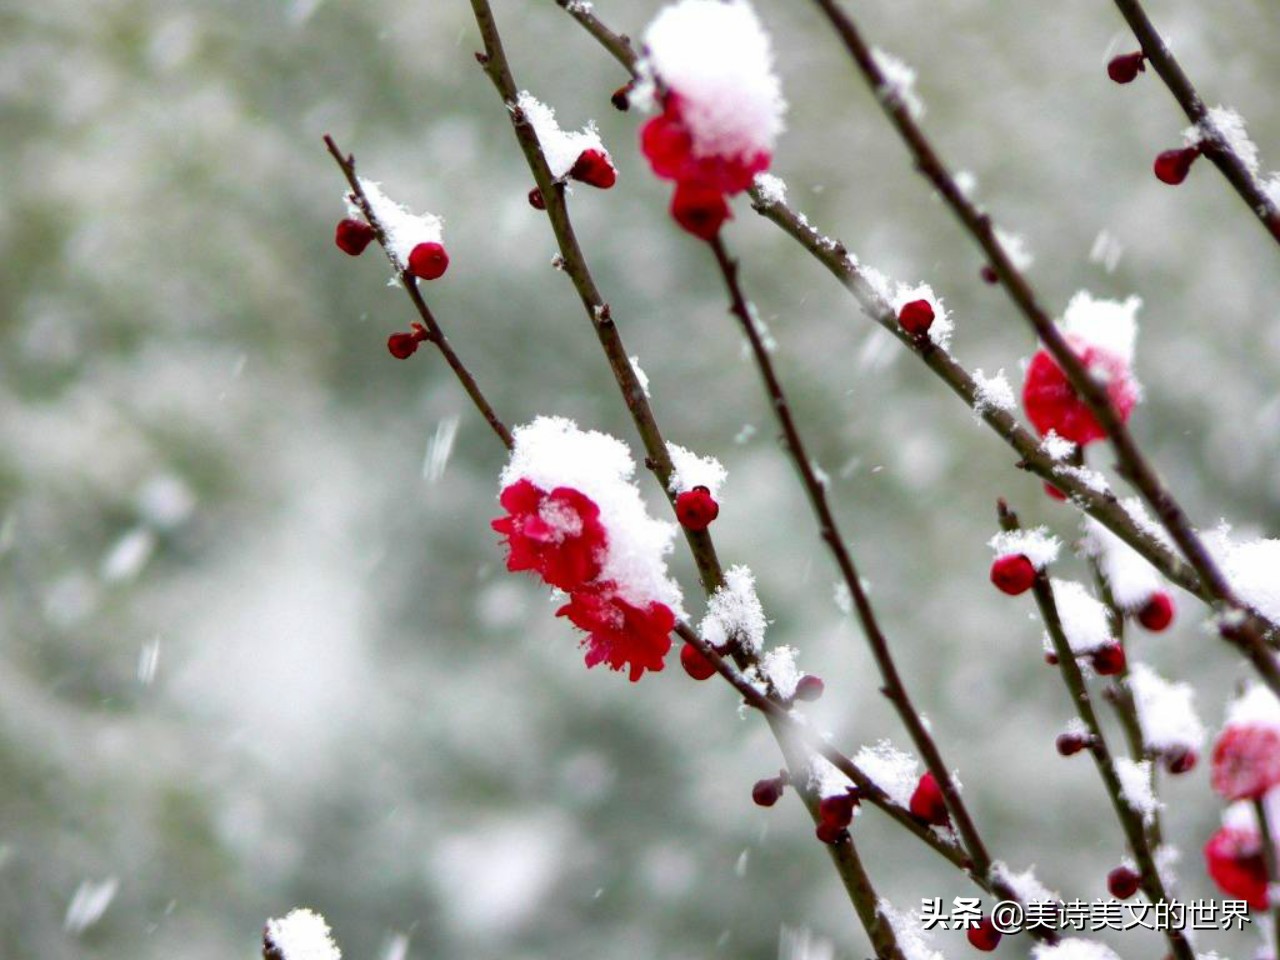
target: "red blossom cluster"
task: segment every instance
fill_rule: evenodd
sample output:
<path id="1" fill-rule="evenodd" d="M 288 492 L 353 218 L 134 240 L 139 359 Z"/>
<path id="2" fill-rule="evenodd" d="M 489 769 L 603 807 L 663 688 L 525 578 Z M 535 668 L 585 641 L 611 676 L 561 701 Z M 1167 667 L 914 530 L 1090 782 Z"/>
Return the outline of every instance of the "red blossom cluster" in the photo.
<path id="1" fill-rule="evenodd" d="M 1266 690 L 1256 690 L 1245 696 L 1257 704 L 1264 701 L 1270 709 L 1271 717 L 1255 714 L 1229 719 L 1214 746 L 1211 759 L 1211 784 L 1225 800 L 1250 805 L 1246 812 L 1240 805 L 1227 812 L 1224 825 L 1205 843 L 1204 852 L 1208 873 L 1226 895 L 1248 901 L 1251 909 L 1264 910 L 1270 906 L 1269 877 L 1263 835 L 1257 820 L 1258 816 L 1274 817 L 1274 807 L 1269 796 L 1280 782 L 1280 707 Z"/>
<path id="2" fill-rule="evenodd" d="M 670 208 L 673 217 L 682 228 L 708 242 L 715 238 L 724 222 L 732 217 L 727 198 L 749 188 L 757 174 L 768 170 L 772 155 L 762 150 L 748 155 L 728 156 L 716 154 L 699 154 L 694 148 L 694 137 L 684 118 L 681 98 L 675 92 L 667 92 L 662 99 L 662 113 L 647 122 L 641 132 L 641 148 L 657 177 L 675 181 L 676 187 Z"/>
<path id="3" fill-rule="evenodd" d="M 525 478 L 508 485 L 500 494 L 500 503 L 508 515 L 492 520 L 491 527 L 506 538 L 508 571 L 530 571 L 549 585 L 569 593 L 569 602 L 556 611 L 588 635 L 581 643 L 586 649 L 585 662 L 589 668 L 605 662 L 613 671 L 629 667 L 631 681 L 638 680 L 645 670 L 660 671 L 671 645 L 670 634 L 676 624 L 673 612 L 664 604 L 654 601 L 640 608 L 621 596 L 617 583 L 601 576 L 609 539 L 596 503 L 580 491 L 562 486 L 548 492 Z"/>

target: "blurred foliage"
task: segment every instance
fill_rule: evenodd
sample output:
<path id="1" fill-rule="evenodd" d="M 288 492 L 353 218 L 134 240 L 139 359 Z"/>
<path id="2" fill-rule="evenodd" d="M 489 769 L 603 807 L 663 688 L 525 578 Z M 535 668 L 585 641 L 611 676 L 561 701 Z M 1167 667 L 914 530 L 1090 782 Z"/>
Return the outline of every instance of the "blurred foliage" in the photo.
<path id="1" fill-rule="evenodd" d="M 375 255 L 350 263 L 330 244 L 343 187 L 319 140 L 328 131 L 396 198 L 445 216 L 452 270 L 429 291 L 440 318 L 507 420 L 554 411 L 631 439 L 629 424 L 570 286 L 550 265 L 554 238 L 524 198 L 530 183 L 499 103 L 470 57 L 478 42 L 465 2 L 45 2 L 0 8 L 0 403 L 0 957 L 250 958 L 263 920 L 303 904 L 325 913 L 350 958 L 383 956 L 406 933 L 411 958 L 772 958 L 781 924 L 807 926 L 858 958 L 865 942 L 800 809 L 752 807 L 749 784 L 777 768 L 768 735 L 716 685 L 695 686 L 675 668 L 631 686 L 621 676 L 584 672 L 570 632 L 531 583 L 506 577 L 490 530 L 501 453 L 435 357 L 390 360 L 384 338 L 412 318 Z M 927 125 L 953 164 L 975 173 L 979 198 L 1038 254 L 1031 277 L 1056 309 L 1077 289 L 1145 298 L 1138 368 L 1147 391 L 1134 428 L 1199 522 L 1276 533 L 1280 275 L 1275 248 L 1209 167 L 1172 192 L 1148 168 L 1186 125 L 1151 75 L 1118 89 L 1102 70 L 1109 52 L 1133 46 L 1110 4 L 986 3 L 851 3 L 875 42 L 918 67 Z M 1123 849 L 1092 770 L 1051 750 L 1070 705 L 1040 661 L 1037 625 L 984 584 L 997 493 L 1070 539 L 1076 524 L 923 369 L 904 361 L 817 266 L 741 203 L 728 232 L 750 291 L 780 344 L 777 361 L 821 461 L 903 667 L 998 854 L 1072 897 L 1097 898 Z M 776 643 L 795 643 L 830 691 L 812 713 L 848 746 L 902 735 L 877 693 L 867 653 L 832 601 L 833 576 L 725 307 L 709 255 L 666 220 L 666 195 L 633 148 L 637 120 L 608 106 L 622 73 L 550 2 L 497 4 L 517 77 L 574 126 L 594 116 L 623 173 L 616 190 L 574 194 L 576 224 L 621 330 L 651 379 L 656 409 L 671 440 L 723 458 L 731 474 L 716 532 L 725 558 L 757 570 Z M 907 164 L 905 154 L 808 4 L 761 0 L 793 109 L 775 164 L 798 208 L 896 278 L 930 281 L 957 316 L 956 353 L 969 365 L 1016 375 L 1033 342 L 999 292 L 978 282 L 979 257 Z M 1277 164 L 1280 18 L 1265 3 L 1169 0 L 1152 11 L 1208 98 L 1240 108 L 1266 158 Z M 1240 670 L 1188 600 L 1171 636 L 1138 638 L 1139 654 L 1173 677 L 1198 680 L 1204 717 L 1213 723 Z M 969 892 L 959 878 L 870 814 L 857 827 L 875 880 L 900 907 Z M 1183 897 L 1208 895 L 1197 851 L 1218 817 L 1203 770 L 1169 786 L 1169 833 L 1185 852 Z M 119 889 L 99 921 L 77 935 L 65 921 L 77 889 L 113 878 Z M 457 418 L 458 441 L 441 479 L 424 481 L 422 459 L 440 424 Z M 609 0 L 598 9 L 617 28 L 638 34 L 658 3 Z M 1111 274 L 1088 256 L 1103 229 L 1124 247 Z M 688 559 L 676 557 L 692 613 L 699 609 Z"/>

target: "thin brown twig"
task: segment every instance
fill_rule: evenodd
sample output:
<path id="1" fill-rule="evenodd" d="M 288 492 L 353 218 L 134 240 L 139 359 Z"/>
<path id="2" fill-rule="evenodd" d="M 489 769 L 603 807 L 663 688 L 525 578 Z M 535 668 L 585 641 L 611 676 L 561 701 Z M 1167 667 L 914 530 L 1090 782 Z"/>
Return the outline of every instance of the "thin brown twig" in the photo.
<path id="1" fill-rule="evenodd" d="M 1268 814 L 1266 802 L 1263 797 L 1254 797 L 1252 804 L 1257 821 L 1269 890 L 1277 883 L 1280 882 L 1280 870 L 1273 831 Z M 1280 905 L 1274 896 L 1270 896 L 1271 903 L 1272 935 L 1271 946 L 1273 950 L 1280 944 Z"/>
<path id="2" fill-rule="evenodd" d="M 818 524 L 820 537 L 830 550 L 849 594 L 882 680 L 881 692 L 891 701 L 928 770 L 936 780 L 971 862 L 972 872 L 1002 887 L 1002 895 L 1013 894 L 992 876 L 992 860 L 935 741 L 914 704 L 898 670 L 888 642 L 864 588 L 854 560 L 832 510 L 823 480 L 819 477 L 791 411 L 789 400 L 776 372 L 753 309 L 741 289 L 738 267 L 717 235 L 710 244 L 730 297 L 731 310 L 747 339 L 775 415 L 781 427 L 788 454 L 796 468 Z"/>
<path id="3" fill-rule="evenodd" d="M 1280 627 L 1245 604 L 1236 594 L 1186 514 L 1143 453 L 1109 399 L 1106 385 L 1094 377 L 1038 302 L 1035 293 L 998 238 L 992 218 L 977 208 L 964 194 L 901 98 L 889 94 L 876 98 L 913 156 L 917 169 L 927 178 L 984 252 L 999 281 L 1108 436 L 1117 457 L 1117 470 L 1147 503 L 1199 577 L 1223 619 L 1218 633 L 1244 653 L 1273 691 L 1280 695 L 1280 669 L 1266 639 L 1280 633 Z M 834 29 L 872 90 L 881 95 L 892 88 L 852 19 L 835 0 L 814 0 Z"/>
<path id="4" fill-rule="evenodd" d="M 513 444 L 511 432 L 498 416 L 471 373 L 451 345 L 442 328 L 422 296 L 416 278 L 405 266 L 400 264 L 390 250 L 384 228 L 371 205 L 356 172 L 354 155 L 342 152 L 332 137 L 326 134 L 323 139 L 329 152 L 347 179 L 351 191 L 350 196 L 370 226 L 428 332 L 428 339 L 439 351 L 488 425 L 509 450 Z"/>
<path id="5" fill-rule="evenodd" d="M 557 240 L 565 272 L 571 279 L 601 343 L 648 454 L 647 463 L 674 504 L 670 483 L 673 467 L 658 425 L 626 352 L 607 305 L 594 282 L 569 217 L 563 187 L 552 175 L 536 134 L 517 104 L 518 93 L 489 0 L 470 0 L 486 51 L 476 56 L 510 112 L 513 130 L 544 200 L 545 208 Z M 878 909 L 879 899 L 850 838 L 828 847 L 828 851 L 880 960 L 904 960 L 891 923 Z M 699 570 L 704 590 L 709 596 L 722 585 L 722 572 L 708 532 L 684 530 Z M 798 771 L 796 758 L 783 738 L 778 738 L 789 768 Z M 816 819 L 816 807 L 809 796 L 806 806 Z"/>
<path id="6" fill-rule="evenodd" d="M 1072 503 L 1104 525 L 1143 556 L 1170 581 L 1212 605 L 1216 598 L 1192 567 L 1136 521 L 1110 491 L 1095 489 L 1042 450 L 1040 443 L 1011 412 L 979 401 L 979 388 L 973 376 L 948 352 L 937 348 L 928 338 L 914 338 L 902 330 L 891 307 L 866 279 L 843 244 L 818 232 L 807 220 L 781 200 L 767 196 L 754 186 L 750 192 L 754 209 L 796 240 L 855 296 L 866 315 L 908 347 L 1019 455 L 1018 467 L 1033 472 L 1062 491 Z M 568 13 L 635 77 L 639 57 L 628 38 L 606 26 L 588 5 L 556 0 Z"/>
<path id="7" fill-rule="evenodd" d="M 1259 182 L 1257 177 L 1213 121 L 1203 99 L 1148 16 L 1140 0 L 1114 0 L 1116 6 L 1138 39 L 1143 53 L 1188 118 L 1205 136 L 1199 144 L 1202 154 L 1215 164 L 1237 193 L 1276 241 L 1280 244 L 1280 208 Z"/>
<path id="8" fill-rule="evenodd" d="M 1143 891 L 1153 904 L 1167 899 L 1167 892 L 1156 862 L 1142 815 L 1130 806 L 1085 680 L 1060 618 L 1051 581 L 1045 570 L 1038 570 L 1033 586 L 1033 591 L 1040 615 L 1053 645 L 1059 671 L 1070 695 L 1071 703 L 1090 734 L 1089 749 L 1138 868 Z M 1163 931 L 1176 960 L 1194 960 L 1194 952 L 1182 931 L 1170 928 Z M 1000 527 L 1007 532 L 1021 529 L 1017 515 L 1001 500 L 998 505 Z"/>

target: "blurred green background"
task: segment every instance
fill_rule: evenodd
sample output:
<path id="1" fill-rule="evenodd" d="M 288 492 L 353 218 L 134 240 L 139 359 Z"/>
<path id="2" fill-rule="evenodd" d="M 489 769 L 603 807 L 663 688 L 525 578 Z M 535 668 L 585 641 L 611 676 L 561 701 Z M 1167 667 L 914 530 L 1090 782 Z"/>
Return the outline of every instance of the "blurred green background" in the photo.
<path id="1" fill-rule="evenodd" d="M 554 237 L 524 199 L 531 182 L 498 99 L 471 57 L 480 42 L 464 0 L 8 2 L 0 7 L 0 940 L 2 958 L 251 958 L 264 919 L 305 904 L 327 915 L 348 958 L 774 958 L 783 925 L 813 933 L 787 956 L 861 958 L 869 950 L 800 805 L 751 806 L 750 784 L 778 766 L 767 732 L 720 685 L 695 685 L 675 666 L 638 684 L 582 666 L 574 635 L 532 581 L 505 575 L 491 530 L 502 452 L 434 355 L 392 361 L 384 340 L 413 317 L 377 255 L 351 262 L 331 245 L 344 187 L 319 138 L 327 131 L 400 201 L 444 216 L 452 268 L 428 290 L 433 308 L 508 421 L 554 412 L 635 439 L 568 280 L 550 267 Z M 918 68 L 929 130 L 951 163 L 976 175 L 978 198 L 1037 254 L 1030 277 L 1055 311 L 1077 290 L 1145 298 L 1137 370 L 1147 389 L 1133 428 L 1199 523 L 1278 532 L 1280 252 L 1207 163 L 1174 191 L 1151 177 L 1151 158 L 1178 143 L 1185 121 L 1150 73 L 1123 89 L 1105 79 L 1108 54 L 1135 46 L 1110 3 L 851 2 L 874 42 Z M 1070 703 L 1044 664 L 1029 602 L 1001 598 L 985 582 L 997 494 L 1071 540 L 1077 520 L 1013 467 L 1011 452 L 855 310 L 851 299 L 795 245 L 739 201 L 726 238 L 744 260 L 744 282 L 780 344 L 776 355 L 913 693 L 925 708 L 995 854 L 1071 897 L 1100 898 L 1123 844 L 1091 764 L 1052 751 Z M 580 235 L 670 440 L 720 457 L 731 471 L 716 532 L 724 560 L 754 567 L 777 643 L 794 643 L 829 692 L 810 712 L 848 748 L 902 734 L 883 702 L 858 630 L 833 604 L 833 576 L 704 248 L 666 219 L 667 187 L 650 176 L 635 146 L 637 119 L 608 105 L 623 73 L 550 1 L 495 3 L 518 82 L 555 107 L 567 127 L 595 118 L 622 174 L 612 192 L 577 189 L 571 203 Z M 979 255 L 932 196 L 809 3 L 760 0 L 792 110 L 774 163 L 796 207 L 896 279 L 930 282 L 957 318 L 954 352 L 970 366 L 1017 375 L 1034 342 L 1002 294 L 978 281 Z M 1280 166 L 1280 12 L 1273 2 L 1160 0 L 1151 11 L 1209 100 L 1239 108 L 1268 161 Z M 856 827 L 873 877 L 899 908 L 972 892 L 959 877 L 872 812 Z M 1176 629 L 1132 648 L 1172 678 L 1196 680 L 1210 725 L 1242 672 L 1184 596 Z M 1184 851 L 1182 897 L 1209 896 L 1198 853 L 1219 815 L 1203 767 L 1167 787 L 1169 837 Z M 659 4 L 602 0 L 597 9 L 616 28 L 638 35 Z M 1123 252 L 1113 272 L 1089 255 L 1103 230 Z M 673 560 L 695 614 L 700 610 L 687 556 Z M 1201 943 L 1240 954 L 1255 948 L 1246 937 Z M 1153 936 L 1130 951 L 1163 951 Z"/>

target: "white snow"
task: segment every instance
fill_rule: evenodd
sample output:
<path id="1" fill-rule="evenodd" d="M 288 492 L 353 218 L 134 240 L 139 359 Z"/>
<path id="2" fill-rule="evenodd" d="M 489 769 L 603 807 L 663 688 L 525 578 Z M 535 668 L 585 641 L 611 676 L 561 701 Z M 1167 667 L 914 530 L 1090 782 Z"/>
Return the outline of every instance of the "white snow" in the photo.
<path id="1" fill-rule="evenodd" d="M 139 514 L 148 525 L 161 530 L 171 530 L 185 523 L 190 517 L 196 505 L 196 496 L 187 483 L 174 474 L 159 474 L 149 479 L 138 492 L 135 502 Z"/>
<path id="2" fill-rule="evenodd" d="M 889 924 L 893 931 L 904 960 L 943 960 L 943 954 L 933 947 L 931 934 L 926 931 L 917 912 L 907 910 L 897 911 L 887 899 L 881 898 L 877 903 L 876 910 Z"/>
<path id="3" fill-rule="evenodd" d="M 64 917 L 64 929 L 74 935 L 79 935 L 97 923 L 103 916 L 113 900 L 119 888 L 119 879 L 113 876 L 99 882 L 85 880 L 79 884 L 69 904 Z"/>
<path id="4" fill-rule="evenodd" d="M 1060 326 L 1064 334 L 1102 350 L 1122 360 L 1127 365 L 1132 364 L 1137 332 L 1137 312 L 1142 304 L 1141 298 L 1132 295 L 1123 301 L 1096 299 L 1087 291 L 1080 290 L 1070 299 Z"/>
<path id="5" fill-rule="evenodd" d="M 1098 471 L 1088 467 L 1067 465 L 1061 465 L 1054 468 L 1054 475 L 1073 478 L 1082 485 L 1100 494 L 1108 492 L 1109 485 L 1104 475 Z"/>
<path id="6" fill-rule="evenodd" d="M 270 919 L 266 926 L 266 938 L 282 955 L 285 960 L 340 960 L 341 952 L 331 938 L 329 925 L 321 915 L 309 909 L 300 908 L 293 910 L 282 919 Z"/>
<path id="7" fill-rule="evenodd" d="M 1114 761 L 1114 768 L 1120 782 L 1123 797 L 1130 808 L 1141 816 L 1144 824 L 1149 825 L 1153 823 L 1157 811 L 1163 808 L 1164 804 L 1155 797 L 1152 776 L 1152 764 L 1149 759 L 1137 762 L 1127 757 L 1116 757 Z"/>
<path id="8" fill-rule="evenodd" d="M 1073 716 L 1068 720 L 1063 729 L 1063 733 L 1069 735 L 1088 739 L 1091 735 L 1089 729 L 1082 719 L 1078 716 Z"/>
<path id="9" fill-rule="evenodd" d="M 920 777 L 919 765 L 914 757 L 899 750 L 886 740 L 882 740 L 873 747 L 862 746 L 852 762 L 871 780 L 884 791 L 893 803 L 904 808 L 909 808 L 911 797 L 917 787 Z"/>
<path id="10" fill-rule="evenodd" d="M 1033 960 L 1120 960 L 1119 956 L 1109 947 L 1101 943 L 1081 938 L 1063 938 L 1056 945 L 1043 942 L 1034 944 L 1031 949 Z"/>
<path id="11" fill-rule="evenodd" d="M 1256 177 L 1260 169 L 1258 148 L 1249 138 L 1243 117 L 1233 109 L 1219 105 L 1208 110 L 1207 124 L 1188 127 L 1183 134 L 1184 141 L 1189 145 L 1196 145 L 1207 139 L 1219 139 L 1241 159 L 1251 176 Z"/>
<path id="12" fill-rule="evenodd" d="M 991 410 L 1013 411 L 1016 407 L 1015 394 L 1002 368 L 993 377 L 987 377 L 982 369 L 978 368 L 972 374 L 977 389 L 973 407 L 974 414 L 979 416 Z"/>
<path id="13" fill-rule="evenodd" d="M 1021 873 L 1015 873 L 1002 861 L 996 861 L 991 865 L 990 876 L 992 881 L 1003 884 L 1012 889 L 1019 900 L 1024 904 L 1033 903 L 1056 902 L 1061 899 L 1060 894 L 1049 889 L 1039 881 L 1034 872 L 1034 866 Z"/>
<path id="14" fill-rule="evenodd" d="M 439 420 L 427 445 L 422 468 L 422 475 L 425 481 L 430 484 L 438 483 L 443 476 L 451 457 L 460 420 L 456 414 Z"/>
<path id="15" fill-rule="evenodd" d="M 640 365 L 638 356 L 630 356 L 628 360 L 644 395 L 647 399 L 651 397 L 650 388 L 650 382 L 647 375 Z"/>
<path id="16" fill-rule="evenodd" d="M 1204 743 L 1206 732 L 1194 709 L 1194 689 L 1187 683 L 1166 681 L 1145 663 L 1135 662 L 1130 664 L 1126 684 L 1133 696 L 1144 744 L 1150 749 L 1158 752 L 1176 749 L 1199 751 Z"/>
<path id="17" fill-rule="evenodd" d="M 553 178 L 560 179 L 566 177 L 584 151 L 593 149 L 610 156 L 592 122 L 579 131 L 563 131 L 556 119 L 554 109 L 544 104 L 527 91 L 522 91 L 517 97 L 517 106 L 529 121 L 533 128 Z"/>
<path id="18" fill-rule="evenodd" d="M 106 583 L 127 583 L 136 579 L 149 561 L 157 545 L 156 533 L 145 527 L 139 526 L 128 531 L 115 541 L 100 564 L 100 578 Z"/>
<path id="19" fill-rule="evenodd" d="M 1268 728 L 1280 731 L 1280 701 L 1268 687 L 1262 684 L 1253 683 L 1236 699 L 1228 705 L 1224 723 L 1224 727 L 1253 727 Z"/>
<path id="20" fill-rule="evenodd" d="M 775 69 L 770 40 L 752 7 L 743 0 L 680 0 L 661 9 L 644 34 L 645 57 L 637 67 L 642 77 L 656 78 L 682 99 L 684 119 L 692 134 L 694 155 L 740 157 L 771 151 L 782 129 L 785 104 Z"/>
<path id="21" fill-rule="evenodd" d="M 699 632 L 705 641 L 713 646 L 721 647 L 734 638 L 749 652 L 759 652 L 763 647 L 767 622 L 755 588 L 755 579 L 751 570 L 744 565 L 736 565 L 725 572 L 723 585 L 717 589 L 708 602 L 708 609 L 699 626 Z"/>
<path id="22" fill-rule="evenodd" d="M 1061 542 L 1044 526 L 1029 529 L 1001 532 L 992 537 L 988 544 L 997 557 L 1024 554 L 1037 570 L 1041 570 L 1056 559 L 1061 547 Z"/>
<path id="23" fill-rule="evenodd" d="M 1020 271 L 1024 271 L 1034 264 L 1034 256 L 1026 241 L 1021 235 L 1007 231 L 997 226 L 994 230 L 996 239 L 1015 268 Z"/>
<path id="24" fill-rule="evenodd" d="M 1141 609 L 1153 595 L 1164 589 L 1164 580 L 1151 564 L 1117 536 L 1096 520 L 1086 515 L 1082 524 L 1084 535 L 1080 544 L 1084 554 L 1096 560 L 1117 605 L 1124 610 L 1133 611 Z"/>
<path id="25" fill-rule="evenodd" d="M 809 763 L 808 788 L 820 798 L 845 795 L 853 784 L 851 780 L 822 755 L 814 755 Z"/>
<path id="26" fill-rule="evenodd" d="M 1089 258 L 1091 262 L 1101 263 L 1107 273 L 1114 273 L 1123 254 L 1124 248 L 1120 240 L 1107 230 L 1103 229 L 1098 233 L 1090 250 Z"/>
<path id="27" fill-rule="evenodd" d="M 1062 437 L 1054 430 L 1050 430 L 1048 434 L 1043 438 L 1040 447 L 1041 451 L 1050 458 L 1056 461 L 1065 461 L 1075 453 L 1077 446 L 1074 442 Z"/>
<path id="28" fill-rule="evenodd" d="M 702 457 L 678 445 L 668 442 L 666 446 L 674 468 L 669 483 L 669 489 L 674 493 L 686 492 L 697 486 L 706 486 L 712 497 L 718 500 L 721 487 L 727 478 L 727 471 L 717 459 L 711 456 Z"/>
<path id="29" fill-rule="evenodd" d="M 755 179 L 755 184 L 761 202 L 769 206 L 785 204 L 787 189 L 785 182 L 775 175 L 768 173 L 759 173 Z"/>
<path id="30" fill-rule="evenodd" d="M 780 929 L 779 939 L 778 960 L 836 960 L 837 955 L 834 943 L 827 939 L 815 935 L 807 928 L 792 928 L 783 924 Z"/>
<path id="31" fill-rule="evenodd" d="M 1157 872 L 1161 879 L 1167 891 L 1172 894 L 1178 885 L 1178 878 L 1175 868 L 1181 858 L 1181 851 L 1176 847 L 1165 842 L 1155 849 L 1153 856 Z M 1126 862 L 1131 869 L 1137 869 Z"/>
<path id="32" fill-rule="evenodd" d="M 399 270 L 407 269 L 410 252 L 419 244 L 431 242 L 442 243 L 444 221 L 439 217 L 429 213 L 414 216 L 402 205 L 392 200 L 383 192 L 379 183 L 361 178 L 359 183 L 368 201 L 374 217 L 382 227 L 391 254 Z M 349 216 L 355 219 L 364 219 L 360 208 L 345 195 Z"/>
<path id="33" fill-rule="evenodd" d="M 625 443 L 597 431 L 582 431 L 568 418 L 543 416 L 515 429 L 513 451 L 499 481 L 502 488 L 524 478 L 546 491 L 562 486 L 578 490 L 597 504 L 608 541 L 600 579 L 615 581 L 622 599 L 641 608 L 654 601 L 664 603 L 679 617 L 683 616 L 681 588 L 668 575 L 666 557 L 672 551 L 676 525 L 650 517 L 634 481 L 635 464 Z"/>
<path id="34" fill-rule="evenodd" d="M 884 77 L 884 84 L 879 91 L 880 95 L 888 100 L 897 100 L 914 120 L 921 118 L 925 112 L 924 105 L 915 90 L 916 71 L 897 57 L 879 48 L 873 48 L 871 57 Z"/>
<path id="35" fill-rule="evenodd" d="M 798 650 L 793 647 L 784 645 L 769 650 L 761 658 L 759 664 L 759 673 L 766 678 L 780 697 L 789 700 L 794 697 L 797 685 L 803 674 L 798 667 L 796 661 Z"/>
<path id="36" fill-rule="evenodd" d="M 1095 598 L 1079 582 L 1054 579 L 1051 583 L 1058 613 L 1064 633 L 1073 652 L 1077 655 L 1087 654 L 1112 642 L 1114 638 L 1111 632 L 1107 607 Z"/>
<path id="37" fill-rule="evenodd" d="M 833 586 L 833 600 L 840 612 L 846 616 L 850 616 L 853 611 L 853 603 L 851 591 L 847 583 L 843 581 L 838 581 Z"/>
<path id="38" fill-rule="evenodd" d="M 926 283 L 911 285 L 898 283 L 892 297 L 888 298 L 895 317 L 906 303 L 918 300 L 927 300 L 934 310 L 934 317 L 927 334 L 932 343 L 940 349 L 947 350 L 954 328 L 954 323 L 942 300 L 935 295 L 930 285 Z"/>
<path id="39" fill-rule="evenodd" d="M 1280 622 L 1280 539 L 1260 539 L 1236 543 L 1232 543 L 1223 538 L 1220 560 L 1225 576 L 1241 598 L 1271 620 Z"/>

